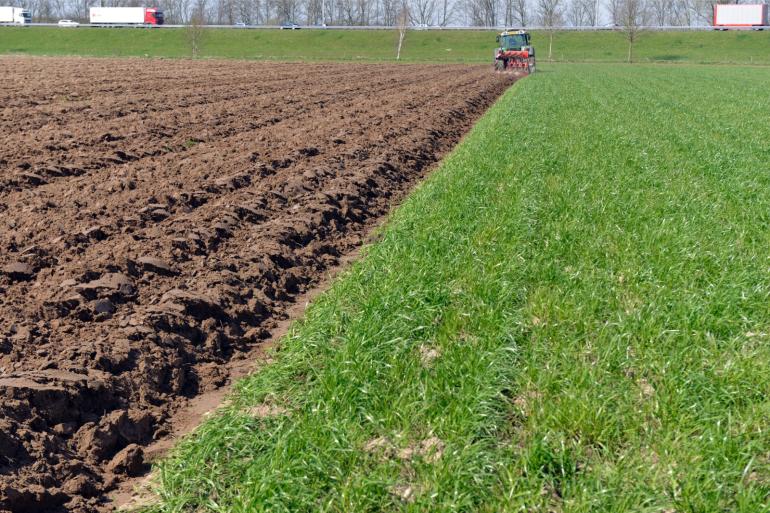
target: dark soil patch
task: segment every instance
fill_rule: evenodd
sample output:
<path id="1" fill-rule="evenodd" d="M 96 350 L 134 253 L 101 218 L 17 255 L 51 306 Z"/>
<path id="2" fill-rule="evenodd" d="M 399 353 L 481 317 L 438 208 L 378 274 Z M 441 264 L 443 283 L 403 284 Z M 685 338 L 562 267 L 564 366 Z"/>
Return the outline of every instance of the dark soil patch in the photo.
<path id="1" fill-rule="evenodd" d="M 292 302 L 363 241 L 369 228 L 446 152 L 515 78 L 491 73 L 489 67 L 297 64 L 84 59 L 4 58 L 0 156 L 0 509 L 15 512 L 105 510 L 105 495 L 122 480 L 146 471 L 142 447 L 170 432 L 169 418 L 192 397 L 228 384 L 228 363 L 253 348 L 285 317 Z"/>

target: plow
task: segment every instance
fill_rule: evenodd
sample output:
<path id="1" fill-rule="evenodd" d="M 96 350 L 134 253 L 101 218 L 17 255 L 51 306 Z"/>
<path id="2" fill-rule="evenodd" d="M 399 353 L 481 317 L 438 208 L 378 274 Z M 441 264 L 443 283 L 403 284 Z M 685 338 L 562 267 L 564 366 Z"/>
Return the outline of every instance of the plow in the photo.
<path id="1" fill-rule="evenodd" d="M 523 30 L 508 30 L 499 34 L 496 39 L 499 45 L 494 54 L 494 66 L 496 71 L 501 72 L 530 74 L 535 71 L 535 49 L 531 45 L 530 34 Z"/>

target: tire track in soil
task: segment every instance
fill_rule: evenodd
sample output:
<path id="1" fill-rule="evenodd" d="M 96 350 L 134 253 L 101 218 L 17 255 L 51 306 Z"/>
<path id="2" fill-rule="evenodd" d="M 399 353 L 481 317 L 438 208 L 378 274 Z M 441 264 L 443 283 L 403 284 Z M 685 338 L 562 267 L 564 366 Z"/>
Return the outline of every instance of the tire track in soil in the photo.
<path id="1" fill-rule="evenodd" d="M 68 84 L 75 95 L 115 86 L 114 78 L 100 79 L 104 64 L 112 63 L 129 77 L 127 91 L 153 90 L 152 98 L 168 101 L 147 115 L 148 130 L 132 132 L 136 146 L 153 139 L 152 120 L 183 108 L 192 113 L 174 118 L 182 135 L 199 131 L 210 121 L 210 136 L 200 144 L 16 191 L 0 197 L 0 511 L 105 511 L 105 495 L 122 480 L 145 471 L 142 446 L 169 433 L 168 418 L 192 397 L 228 384 L 227 363 L 260 343 L 300 295 L 317 284 L 324 272 L 361 244 L 369 228 L 451 147 L 514 79 L 489 73 L 487 67 L 383 65 L 323 65 L 309 90 L 305 70 L 294 65 L 229 62 L 114 61 L 79 59 L 16 59 L 11 74 L 15 84 L 53 65 L 57 79 L 73 72 L 85 77 L 51 86 L 40 80 L 42 95 Z M 209 107 L 196 103 L 181 107 L 172 94 L 179 82 L 203 88 L 219 74 L 233 81 L 261 77 L 252 89 L 221 90 L 229 107 L 219 128 L 216 96 Z M 113 147 L 88 144 L 92 126 L 87 123 L 71 134 L 76 148 L 91 148 L 87 157 L 97 161 Z M 278 75 L 287 90 L 265 94 L 261 83 L 271 84 Z M 67 113 L 66 127 L 73 127 L 89 113 L 78 110 Z M 24 124 L 7 138 L 24 141 Z M 254 119 L 279 119 L 263 125 Z"/>

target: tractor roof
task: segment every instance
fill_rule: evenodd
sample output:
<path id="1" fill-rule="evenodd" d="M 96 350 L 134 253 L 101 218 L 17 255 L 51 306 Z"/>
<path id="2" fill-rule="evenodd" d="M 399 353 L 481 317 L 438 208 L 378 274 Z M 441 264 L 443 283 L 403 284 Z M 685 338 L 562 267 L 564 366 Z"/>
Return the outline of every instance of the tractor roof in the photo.
<path id="1" fill-rule="evenodd" d="M 500 36 L 515 35 L 519 34 L 523 35 L 529 33 L 525 30 L 521 30 L 509 29 L 500 33 Z"/>

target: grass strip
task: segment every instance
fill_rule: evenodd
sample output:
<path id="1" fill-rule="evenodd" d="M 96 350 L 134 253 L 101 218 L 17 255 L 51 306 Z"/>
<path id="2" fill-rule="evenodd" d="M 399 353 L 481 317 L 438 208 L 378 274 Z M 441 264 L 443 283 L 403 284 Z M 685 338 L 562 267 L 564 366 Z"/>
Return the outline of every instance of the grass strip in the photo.
<path id="1" fill-rule="evenodd" d="M 158 467 L 160 503 L 150 511 L 358 511 L 757 512 L 770 508 L 770 379 L 770 308 L 770 187 L 767 70 L 639 66 L 563 65 L 550 67 L 514 85 L 443 164 L 393 215 L 379 242 L 321 298 L 283 340 L 272 364 L 239 383 L 229 405 L 186 439 Z"/>
<path id="2" fill-rule="evenodd" d="M 206 29 L 201 45 L 200 56 L 210 58 L 230 58 L 268 60 L 385 62 L 395 60 L 398 35 L 397 30 L 313 30 L 283 31 L 271 29 L 262 30 Z M 191 56 L 185 29 L 94 29 L 88 28 L 66 29 L 54 27 L 0 27 L 0 54 L 43 55 L 68 55 L 114 57 L 130 56 L 183 58 Z M 719 32 L 679 32 L 648 32 L 642 34 L 634 51 L 637 62 L 749 64 L 770 65 L 770 32 L 739 31 Z M 414 30 L 407 33 L 402 54 L 402 62 L 427 62 L 492 63 L 492 51 L 495 46 L 495 31 Z M 565 32 L 555 32 L 551 59 L 562 62 L 625 62 L 628 48 L 622 33 L 610 31 Z M 547 33 L 533 31 L 533 41 L 540 62 L 547 61 L 549 41 Z"/>

